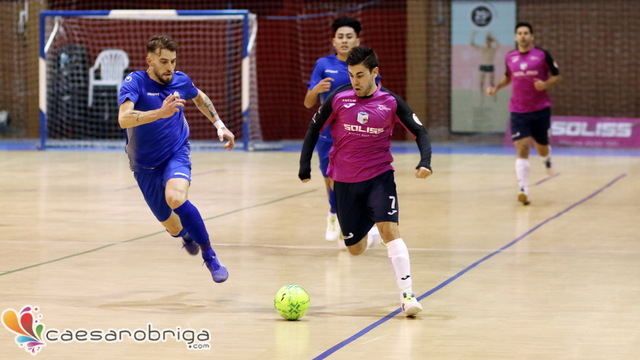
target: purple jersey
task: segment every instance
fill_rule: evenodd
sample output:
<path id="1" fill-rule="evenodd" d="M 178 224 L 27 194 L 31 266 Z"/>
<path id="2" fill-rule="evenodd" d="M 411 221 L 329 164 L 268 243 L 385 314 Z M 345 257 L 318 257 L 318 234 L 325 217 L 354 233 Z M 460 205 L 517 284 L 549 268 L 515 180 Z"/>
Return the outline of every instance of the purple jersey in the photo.
<path id="1" fill-rule="evenodd" d="M 326 125 L 331 125 L 331 134 L 334 142 L 330 154 L 328 174 L 333 180 L 348 183 L 363 182 L 394 168 L 391 165 L 393 159 L 390 148 L 394 125 L 399 121 L 415 135 L 421 154 L 421 160 L 417 167 L 425 167 L 430 169 L 431 147 L 426 130 L 418 118 L 403 100 L 385 88 L 379 87 L 372 95 L 359 98 L 349 84 L 333 92 L 314 116 L 306 136 L 301 155 L 299 176 L 303 179 L 310 177 L 310 161 L 320 130 Z"/>
<path id="2" fill-rule="evenodd" d="M 545 81 L 549 78 L 550 74 L 554 76 L 559 75 L 559 71 L 557 66 L 551 56 L 546 50 L 536 47 L 530 50 L 523 53 L 516 49 L 506 54 L 506 71 L 505 75 L 511 79 L 512 85 L 512 94 L 509 107 L 510 112 L 519 113 L 526 113 L 538 111 L 547 108 L 551 107 L 551 99 L 546 91 L 539 91 L 535 89 L 534 84 L 535 79 Z"/>

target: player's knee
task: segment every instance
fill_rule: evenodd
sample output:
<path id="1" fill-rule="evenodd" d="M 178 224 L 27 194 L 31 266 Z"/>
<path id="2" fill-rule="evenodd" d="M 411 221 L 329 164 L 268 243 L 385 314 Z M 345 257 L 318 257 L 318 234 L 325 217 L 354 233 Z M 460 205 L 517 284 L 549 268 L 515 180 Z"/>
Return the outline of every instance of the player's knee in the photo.
<path id="1" fill-rule="evenodd" d="M 186 192 L 176 191 L 167 191 L 166 197 L 166 201 L 169 206 L 171 209 L 175 209 L 179 207 L 186 202 L 187 198 L 186 197 Z"/>
<path id="2" fill-rule="evenodd" d="M 539 145 L 537 146 L 537 150 L 540 156 L 545 157 L 549 154 L 549 149 L 548 145 L 544 144 L 545 145 Z"/>
<path id="3" fill-rule="evenodd" d="M 350 254 L 350 255 L 357 256 L 363 254 L 366 249 L 366 245 L 367 241 L 366 237 L 359 242 L 358 243 L 351 246 L 347 246 L 347 249 Z"/>
<path id="4" fill-rule="evenodd" d="M 521 143 L 516 145 L 516 151 L 518 158 L 528 158 L 529 154 L 529 146 Z"/>
<path id="5" fill-rule="evenodd" d="M 382 222 L 377 224 L 380 234 L 384 242 L 387 243 L 400 237 L 399 229 L 397 223 L 391 222 Z"/>

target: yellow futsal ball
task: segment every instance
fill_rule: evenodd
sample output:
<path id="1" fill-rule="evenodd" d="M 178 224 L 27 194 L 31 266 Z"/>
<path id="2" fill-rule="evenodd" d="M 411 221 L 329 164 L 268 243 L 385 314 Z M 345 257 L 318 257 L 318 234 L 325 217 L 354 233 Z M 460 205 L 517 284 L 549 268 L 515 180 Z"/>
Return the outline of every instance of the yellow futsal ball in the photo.
<path id="1" fill-rule="evenodd" d="M 286 285 L 280 288 L 277 292 L 274 299 L 274 307 L 283 318 L 287 320 L 298 320 L 305 314 L 310 304 L 310 296 L 303 287 L 291 283 L 290 285 Z"/>

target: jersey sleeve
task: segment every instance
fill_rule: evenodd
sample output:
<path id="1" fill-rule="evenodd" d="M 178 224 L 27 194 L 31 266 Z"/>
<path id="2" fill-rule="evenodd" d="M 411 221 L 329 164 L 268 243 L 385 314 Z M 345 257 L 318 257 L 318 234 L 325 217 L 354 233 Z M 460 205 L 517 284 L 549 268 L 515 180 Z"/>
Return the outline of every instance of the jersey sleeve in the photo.
<path id="1" fill-rule="evenodd" d="M 417 116 L 405 101 L 400 97 L 392 93 L 397 103 L 396 115 L 399 120 L 416 138 L 416 142 L 420 153 L 421 158 L 416 168 L 424 167 L 431 170 L 431 158 L 432 152 L 430 140 L 426 129 Z"/>
<path id="2" fill-rule="evenodd" d="M 194 98 L 198 95 L 198 89 L 194 84 L 191 78 L 185 74 L 184 74 L 186 79 L 185 80 L 183 87 L 182 85 L 182 90 L 184 94 L 186 100 L 190 100 Z"/>
<path id="3" fill-rule="evenodd" d="M 325 124 L 332 121 L 334 113 L 332 108 L 333 99 L 335 93 L 332 93 L 313 116 L 305 136 L 301 152 L 299 163 L 299 179 L 303 180 L 311 178 L 311 162 L 313 151 L 316 145 L 321 130 Z"/>
<path id="4" fill-rule="evenodd" d="M 137 78 L 133 76 L 133 73 L 126 76 L 122 83 L 120 91 L 118 98 L 118 104 L 121 105 L 128 100 L 132 101 L 135 105 L 139 98 L 139 88 Z"/>
<path id="5" fill-rule="evenodd" d="M 556 76 L 560 75 L 560 72 L 558 67 L 556 63 L 549 52 L 545 50 L 543 50 L 545 54 L 545 61 L 548 67 L 551 74 L 551 75 Z"/>
<path id="6" fill-rule="evenodd" d="M 308 89 L 310 90 L 322 80 L 322 75 L 324 71 L 324 67 L 322 64 L 321 60 L 319 59 L 316 63 L 312 72 L 311 75 L 310 79 L 308 83 Z"/>

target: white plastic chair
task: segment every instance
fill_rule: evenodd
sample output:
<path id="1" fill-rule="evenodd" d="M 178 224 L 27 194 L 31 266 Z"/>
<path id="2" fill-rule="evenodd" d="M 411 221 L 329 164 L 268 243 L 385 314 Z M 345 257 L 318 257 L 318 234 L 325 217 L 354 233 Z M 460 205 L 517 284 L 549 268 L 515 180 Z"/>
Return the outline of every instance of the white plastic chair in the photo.
<path id="1" fill-rule="evenodd" d="M 89 70 L 89 81 L 88 106 L 91 107 L 93 103 L 94 86 L 116 86 L 119 95 L 121 84 L 125 71 L 129 65 L 129 59 L 127 53 L 120 49 L 105 49 L 99 53 L 94 64 Z M 100 79 L 96 79 L 96 72 L 99 68 L 100 72 Z"/>

